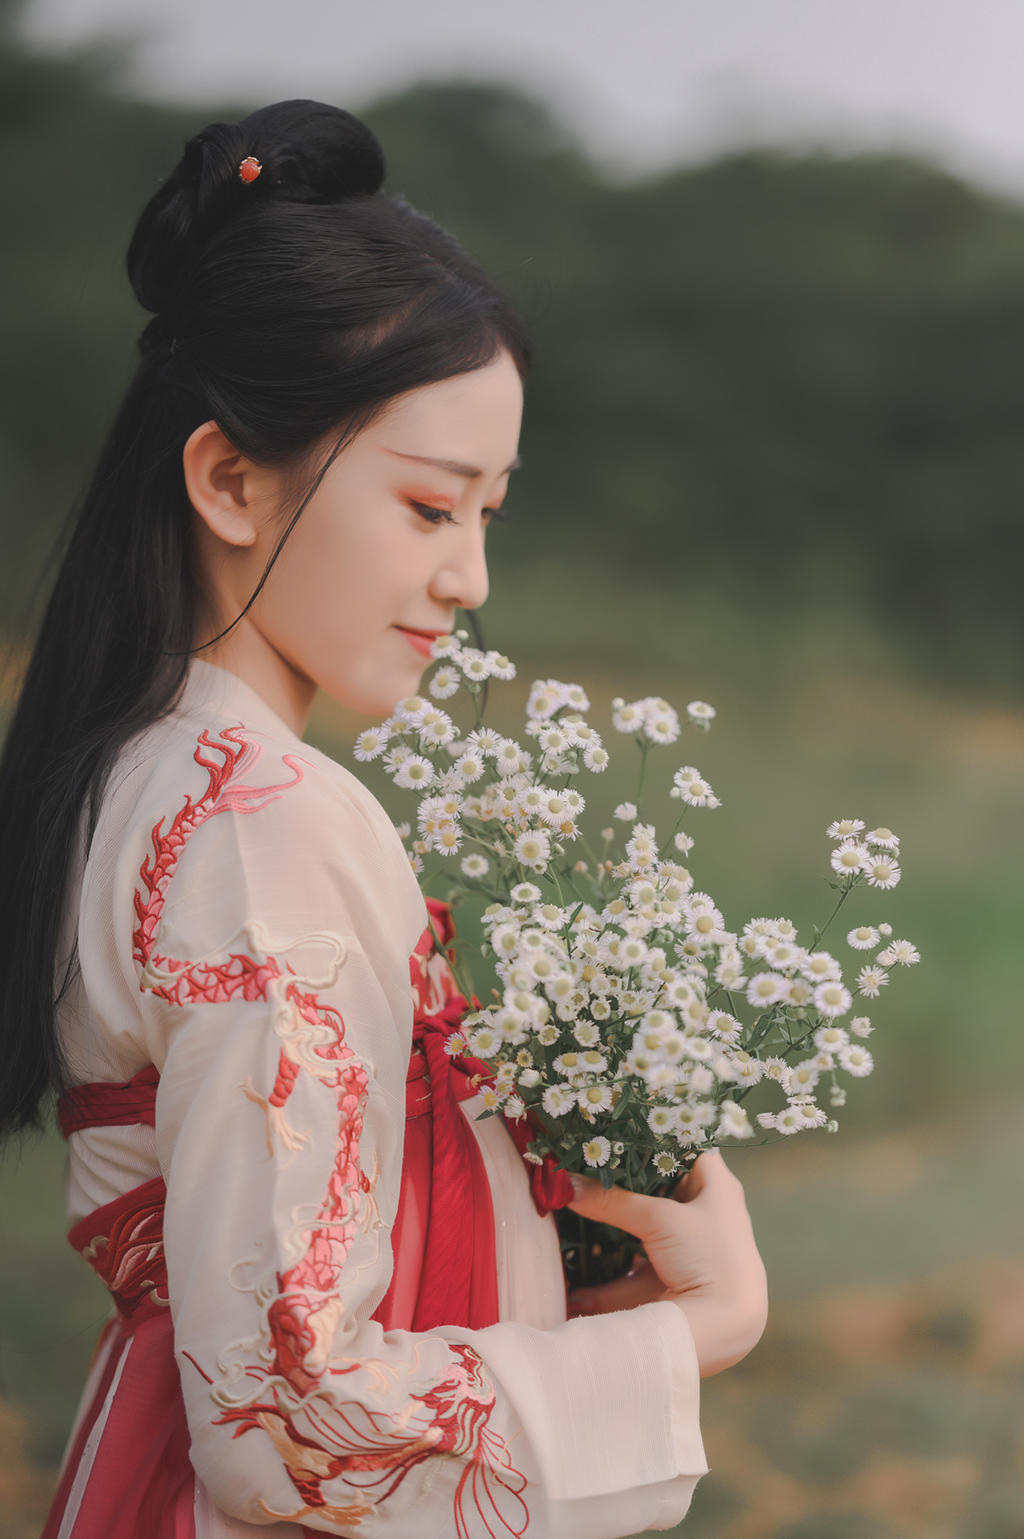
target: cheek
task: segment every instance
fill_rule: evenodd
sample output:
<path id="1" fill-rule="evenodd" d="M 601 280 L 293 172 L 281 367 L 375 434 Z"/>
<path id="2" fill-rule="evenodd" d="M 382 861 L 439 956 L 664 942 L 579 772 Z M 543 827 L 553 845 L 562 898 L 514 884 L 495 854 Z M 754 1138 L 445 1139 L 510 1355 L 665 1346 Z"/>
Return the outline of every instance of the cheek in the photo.
<path id="1" fill-rule="evenodd" d="M 310 507 L 297 523 L 281 553 L 265 589 L 264 627 L 281 653 L 339 702 L 370 714 L 387 714 L 396 700 L 418 688 L 418 677 L 428 664 L 392 628 L 398 621 L 414 619 L 423 609 L 418 602 L 430 580 L 425 539 L 398 516 L 343 518 L 337 510 Z"/>

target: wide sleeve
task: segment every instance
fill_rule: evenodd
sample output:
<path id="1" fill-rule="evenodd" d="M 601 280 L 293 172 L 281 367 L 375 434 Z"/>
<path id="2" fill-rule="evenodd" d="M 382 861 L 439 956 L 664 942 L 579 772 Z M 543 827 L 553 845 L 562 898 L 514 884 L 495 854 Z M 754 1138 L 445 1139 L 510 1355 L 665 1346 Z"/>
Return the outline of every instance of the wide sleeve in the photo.
<path id="1" fill-rule="evenodd" d="M 230 728 L 195 755 L 210 784 L 168 806 L 145 832 L 146 851 L 134 875 L 132 969 L 145 1046 L 160 1075 L 154 1136 L 166 1189 L 165 1236 L 169 1297 L 194 1466 L 214 1503 L 233 1516 L 261 1526 L 281 1521 L 344 1536 L 371 1531 L 382 1539 L 456 1535 L 469 1539 L 621 1535 L 677 1524 L 706 1465 L 698 1424 L 700 1374 L 684 1313 L 668 1301 L 542 1330 L 507 1320 L 482 1330 L 385 1331 L 372 1318 L 393 1273 L 390 1234 L 399 1195 L 412 1015 L 409 956 L 426 914 L 400 844 L 377 803 L 294 754 L 268 753 L 259 766 Z"/>

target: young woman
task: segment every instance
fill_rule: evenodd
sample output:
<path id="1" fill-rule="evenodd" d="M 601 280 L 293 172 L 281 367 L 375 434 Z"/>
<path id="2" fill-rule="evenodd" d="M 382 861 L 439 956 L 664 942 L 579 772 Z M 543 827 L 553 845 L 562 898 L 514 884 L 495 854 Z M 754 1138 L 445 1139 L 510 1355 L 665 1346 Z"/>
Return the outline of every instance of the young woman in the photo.
<path id="1" fill-rule="evenodd" d="M 21 691 L 0 767 L 0 977 L 4 1062 L 0 1124 L 8 1132 L 36 1120 L 51 1089 L 67 1139 L 70 1240 L 111 1290 L 116 1312 L 103 1330 L 69 1443 L 45 1539 L 159 1539 L 316 1531 L 387 1536 L 615 1536 L 677 1524 L 706 1465 L 698 1421 L 699 1379 L 742 1359 L 764 1330 L 767 1291 L 740 1184 L 717 1154 L 704 1155 L 670 1201 L 529 1172 L 502 1118 L 481 1121 L 471 1066 L 442 1049 L 462 1006 L 433 933 L 450 934 L 444 906 L 426 903 L 387 814 L 355 777 L 302 740 L 316 690 L 377 719 L 418 686 L 433 638 L 486 599 L 485 536 L 516 464 L 529 345 L 510 306 L 450 236 L 399 196 L 384 193 L 381 147 L 362 122 L 333 107 L 298 100 L 201 131 L 143 212 L 128 252 L 129 278 L 148 311 L 139 362 L 79 513 Z M 552 1206 L 564 1201 L 643 1236 L 651 1265 L 568 1310 Z"/>

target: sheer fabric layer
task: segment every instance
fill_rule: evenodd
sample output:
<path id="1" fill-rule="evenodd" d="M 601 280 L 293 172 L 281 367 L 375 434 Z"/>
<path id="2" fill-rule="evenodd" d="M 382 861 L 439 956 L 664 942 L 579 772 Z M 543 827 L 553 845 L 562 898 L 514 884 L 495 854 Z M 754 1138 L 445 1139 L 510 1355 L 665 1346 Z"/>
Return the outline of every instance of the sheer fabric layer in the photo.
<path id="1" fill-rule="evenodd" d="M 427 1331 L 387 1330 L 373 1317 L 395 1275 L 393 1236 L 401 1179 L 413 1006 L 408 965 L 427 918 L 423 901 L 391 821 L 359 780 L 296 737 L 248 686 L 223 670 L 196 660 L 179 708 L 127 748 L 110 780 L 96 837 L 68 909 L 68 941 L 77 933 L 82 975 L 61 1021 L 76 1080 L 125 1079 L 149 1064 L 160 1074 L 154 1127 L 95 1128 L 71 1135 L 67 1196 L 73 1222 L 148 1178 L 164 1180 L 169 1306 L 193 1482 L 152 1537 L 313 1532 L 480 1536 L 611 1537 L 679 1523 L 707 1466 L 699 1429 L 699 1374 L 686 1317 L 671 1303 L 567 1322 L 554 1220 L 537 1215 L 523 1163 L 497 1118 L 473 1123 L 474 1098 L 460 1103 L 482 1157 L 494 1208 L 500 1321 L 481 1330 L 452 1322 Z M 69 1501 L 60 1539 L 96 1539 L 86 1444 L 128 1464 L 150 1457 L 161 1436 L 156 1398 L 126 1397 L 147 1324 L 109 1326 L 100 1353 L 110 1377 L 91 1380 L 67 1458 Z"/>

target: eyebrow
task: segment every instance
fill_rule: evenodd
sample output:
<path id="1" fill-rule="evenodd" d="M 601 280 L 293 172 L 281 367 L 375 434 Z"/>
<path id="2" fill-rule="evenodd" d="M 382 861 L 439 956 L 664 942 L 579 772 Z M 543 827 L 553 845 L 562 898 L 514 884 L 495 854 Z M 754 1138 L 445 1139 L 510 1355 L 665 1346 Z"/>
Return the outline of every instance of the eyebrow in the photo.
<path id="1" fill-rule="evenodd" d="M 456 461 L 445 459 L 404 453 L 381 446 L 384 451 L 397 457 L 434 466 L 468 479 L 477 479 L 483 475 L 483 471 L 478 468 Z M 521 467 L 521 458 L 517 455 L 502 474 L 506 474 Z"/>

